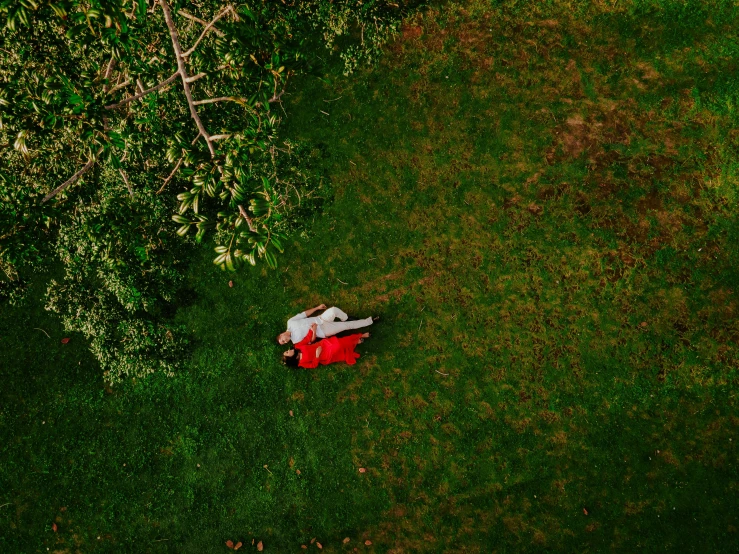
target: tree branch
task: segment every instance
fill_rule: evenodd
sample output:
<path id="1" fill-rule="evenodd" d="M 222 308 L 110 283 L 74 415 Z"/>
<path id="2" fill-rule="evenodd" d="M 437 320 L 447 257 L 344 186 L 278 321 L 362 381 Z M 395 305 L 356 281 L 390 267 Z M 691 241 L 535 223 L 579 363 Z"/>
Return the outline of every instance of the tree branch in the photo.
<path id="1" fill-rule="evenodd" d="M 285 92 L 286 90 L 286 85 L 285 88 L 278 94 L 274 94 L 273 97 L 268 100 L 269 103 L 271 103 L 279 101 L 281 97 Z"/>
<path id="2" fill-rule="evenodd" d="M 45 203 L 52 198 L 64 190 L 69 186 L 75 182 L 83 175 L 93 166 L 95 162 L 97 157 L 102 153 L 103 149 L 102 146 L 98 151 L 95 157 L 89 160 L 86 165 L 61 185 L 52 191 L 43 198 L 41 204 Z"/>
<path id="3" fill-rule="evenodd" d="M 184 10 L 180 9 L 177 13 L 190 20 L 195 21 L 205 26 L 208 22 L 197 17 L 189 13 Z M 216 28 L 213 28 L 213 30 L 217 35 L 221 37 L 225 36 L 223 32 Z"/>
<path id="4" fill-rule="evenodd" d="M 220 12 L 210 23 L 205 26 L 205 28 L 192 47 L 187 51 L 182 54 L 183 58 L 188 57 L 196 48 L 201 41 L 211 29 L 218 30 L 214 28 L 215 23 L 222 17 L 228 13 L 228 12 L 233 11 L 233 7 L 229 5 Z M 220 36 L 223 36 L 222 32 Z"/>
<path id="5" fill-rule="evenodd" d="M 140 93 L 131 97 L 127 98 L 120 102 L 106 106 L 105 107 L 106 109 L 111 110 L 116 109 L 125 105 L 126 104 L 139 99 L 146 95 L 159 89 L 171 83 L 176 79 L 179 74 L 179 71 L 174 73 L 171 77 L 155 86 Z"/>
<path id="6" fill-rule="evenodd" d="M 115 57 L 111 56 L 111 58 L 106 69 L 106 71 L 104 75 L 104 79 L 108 80 L 109 79 L 116 61 Z M 103 91 L 104 93 L 108 93 L 109 85 L 109 83 L 105 83 L 103 87 Z"/>
<path id="7" fill-rule="evenodd" d="M 187 83 L 191 83 L 196 81 L 208 75 L 207 74 L 206 72 L 202 72 L 194 76 L 187 77 L 186 81 Z"/>
<path id="8" fill-rule="evenodd" d="M 222 101 L 231 101 L 239 103 L 248 103 L 248 100 L 246 98 L 232 97 L 219 97 L 217 98 L 212 98 L 194 101 L 194 105 L 199 105 L 219 102 Z"/>
<path id="9" fill-rule="evenodd" d="M 215 158 L 215 149 L 208 133 L 200 118 L 194 105 L 190 88 L 188 81 L 188 75 L 179 41 L 177 30 L 172 19 L 171 12 L 166 0 L 158 0 L 163 10 L 165 21 L 169 30 L 176 59 L 177 59 L 178 71 L 182 79 L 184 92 L 190 108 L 190 112 L 203 138 L 206 142 L 212 158 Z"/>
<path id="10" fill-rule="evenodd" d="M 123 83 L 116 85 L 111 89 L 110 88 L 109 94 L 112 94 L 117 91 L 131 84 L 131 80 L 129 79 L 128 79 L 123 82 Z"/>
<path id="11" fill-rule="evenodd" d="M 158 195 L 162 193 L 171 179 L 172 179 L 179 169 L 184 159 L 184 155 L 179 159 L 174 168 L 167 178 L 165 180 L 163 184 L 157 192 L 156 194 Z"/>
<path id="12" fill-rule="evenodd" d="M 179 168 L 184 160 L 185 155 L 183 154 L 178 161 L 170 174 L 165 180 L 163 184 L 157 192 L 156 194 L 158 195 L 162 193 L 171 179 L 172 179 L 177 172 Z M 200 136 L 198 133 L 191 143 L 192 146 L 196 143 Z"/>
<path id="13" fill-rule="evenodd" d="M 278 94 L 275 92 L 273 95 L 267 102 L 271 104 L 280 100 L 281 96 L 285 93 L 286 89 L 286 83 L 285 86 L 282 91 Z M 262 102 L 258 102 L 253 106 L 256 108 L 260 107 L 264 104 Z"/>
<path id="14" fill-rule="evenodd" d="M 252 232 L 256 232 L 256 229 L 253 223 L 253 219 L 251 218 L 243 207 L 244 206 L 240 205 L 238 206 L 241 217 L 246 221 L 249 227 Z"/>
<path id="15" fill-rule="evenodd" d="M 133 190 L 129 182 L 126 174 L 121 167 L 120 169 L 119 167 L 119 171 L 128 189 L 130 195 L 133 200 L 134 195 Z"/>

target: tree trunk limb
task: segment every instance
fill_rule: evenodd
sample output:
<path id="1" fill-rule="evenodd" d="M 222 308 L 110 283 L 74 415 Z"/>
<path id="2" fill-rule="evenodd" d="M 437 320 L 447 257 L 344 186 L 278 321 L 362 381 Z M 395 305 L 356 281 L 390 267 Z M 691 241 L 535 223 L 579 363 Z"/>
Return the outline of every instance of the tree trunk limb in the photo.
<path id="1" fill-rule="evenodd" d="M 191 115 L 208 147 L 212 158 L 215 158 L 215 149 L 208 133 L 198 114 L 194 104 L 188 80 L 188 76 L 178 36 L 177 30 L 174 24 L 169 6 L 166 0 L 158 0 L 164 12 L 165 21 L 170 32 L 172 43 L 178 66 L 178 72 L 182 79 L 183 87 L 189 106 Z"/>
<path id="2" fill-rule="evenodd" d="M 42 204 L 46 202 L 54 197 L 64 190 L 69 186 L 74 183 L 83 175 L 93 166 L 95 162 L 97 157 L 102 153 L 103 149 L 102 146 L 98 151 L 95 158 L 89 160 L 86 165 L 61 185 L 46 195 L 42 200 Z"/>

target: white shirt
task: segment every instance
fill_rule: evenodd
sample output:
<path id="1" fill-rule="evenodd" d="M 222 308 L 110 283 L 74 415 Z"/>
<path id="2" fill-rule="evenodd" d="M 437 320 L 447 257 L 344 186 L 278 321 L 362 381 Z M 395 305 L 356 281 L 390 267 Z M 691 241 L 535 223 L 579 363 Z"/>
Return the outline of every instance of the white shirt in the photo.
<path id="1" fill-rule="evenodd" d="M 307 317 L 305 312 L 301 312 L 287 321 L 287 329 L 291 334 L 291 341 L 295 344 L 300 342 L 308 333 L 313 323 L 317 323 L 318 325 L 316 332 L 317 338 L 326 338 L 321 325 L 325 321 L 318 317 Z"/>

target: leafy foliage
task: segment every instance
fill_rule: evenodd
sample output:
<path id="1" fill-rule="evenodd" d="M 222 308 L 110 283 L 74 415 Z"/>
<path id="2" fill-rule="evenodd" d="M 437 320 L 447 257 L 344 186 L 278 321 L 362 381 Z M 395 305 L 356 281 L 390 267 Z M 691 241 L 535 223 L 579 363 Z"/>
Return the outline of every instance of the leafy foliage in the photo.
<path id="1" fill-rule="evenodd" d="M 79 202 L 77 210 L 60 224 L 56 252 L 64 263 L 65 273 L 61 280 L 51 280 L 47 293 L 47 309 L 60 314 L 67 330 L 80 332 L 91 341 L 91 349 L 105 371 L 106 380 L 114 382 L 126 377 L 141 377 L 159 370 L 169 375 L 181 364 L 185 346 L 184 329 L 165 323 L 161 316 L 162 306 L 173 301 L 182 279 L 180 271 L 181 262 L 177 255 L 183 249 L 169 243 L 173 240 L 166 221 L 166 213 L 170 208 L 161 196 L 142 194 L 132 203 L 123 187 L 117 187 L 113 176 L 102 175 L 98 178 L 104 189 L 98 192 L 101 201 Z"/>

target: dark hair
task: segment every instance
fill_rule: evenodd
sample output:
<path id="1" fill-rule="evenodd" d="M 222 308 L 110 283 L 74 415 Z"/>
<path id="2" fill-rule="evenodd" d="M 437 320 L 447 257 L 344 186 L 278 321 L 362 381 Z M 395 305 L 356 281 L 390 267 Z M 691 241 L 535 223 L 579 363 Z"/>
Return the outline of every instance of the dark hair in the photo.
<path id="1" fill-rule="evenodd" d="M 297 349 L 294 349 L 293 355 L 289 356 L 284 353 L 283 354 L 282 360 L 285 365 L 292 367 L 299 367 L 299 353 Z"/>

